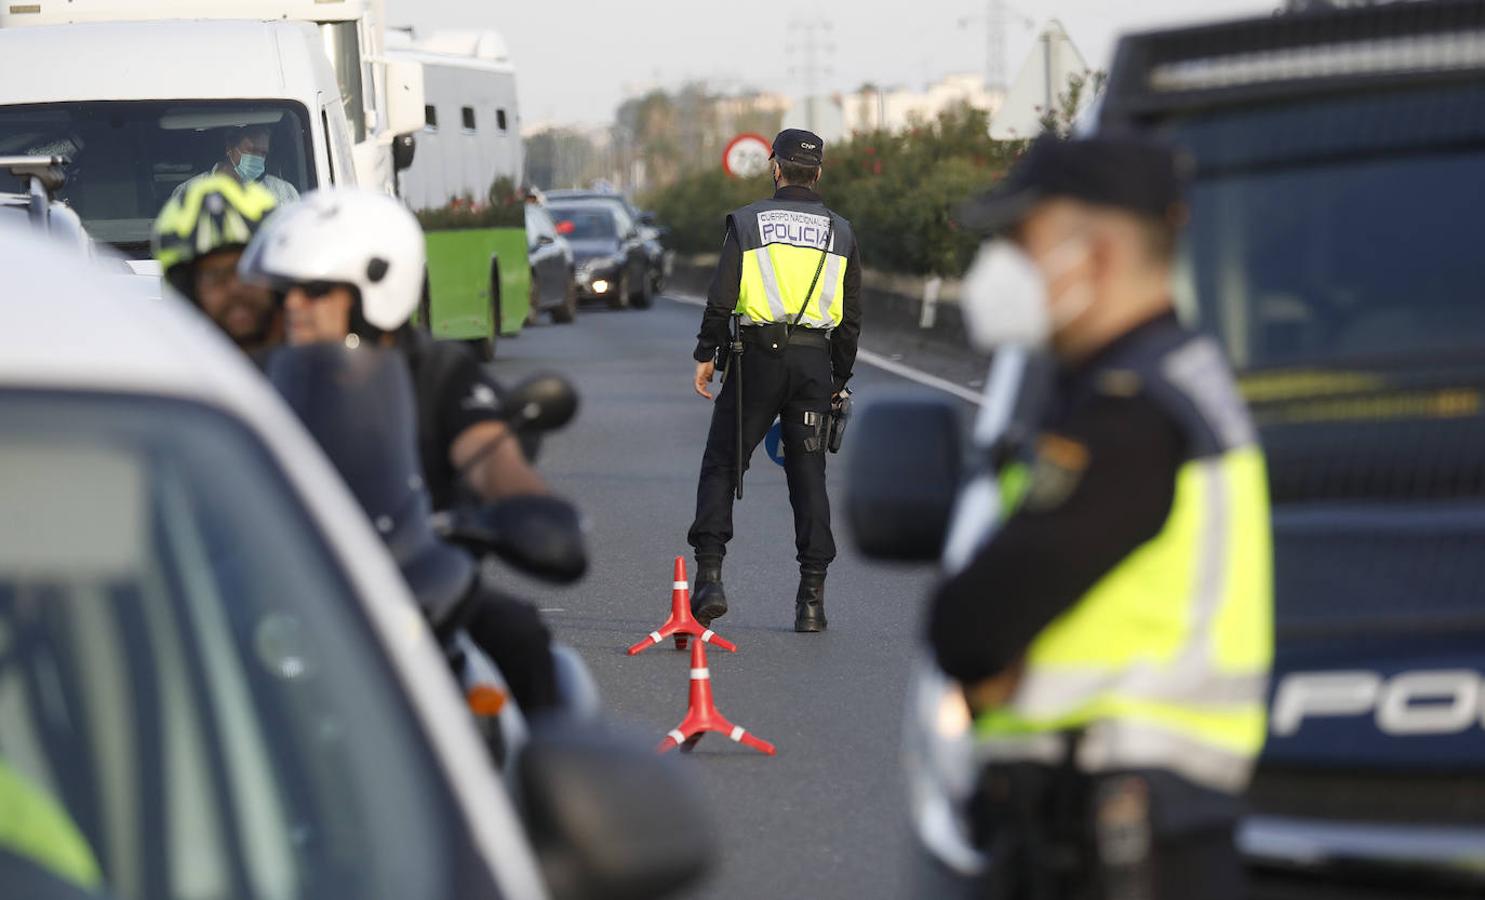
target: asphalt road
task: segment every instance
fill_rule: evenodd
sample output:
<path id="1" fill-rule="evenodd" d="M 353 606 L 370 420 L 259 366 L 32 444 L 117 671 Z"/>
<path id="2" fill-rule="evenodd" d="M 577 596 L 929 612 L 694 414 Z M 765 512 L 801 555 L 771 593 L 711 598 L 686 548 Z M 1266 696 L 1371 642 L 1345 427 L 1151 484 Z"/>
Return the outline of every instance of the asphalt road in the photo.
<path id="1" fill-rule="evenodd" d="M 710 652 L 709 661 L 718 708 L 730 719 L 778 746 L 778 756 L 768 758 L 719 736 L 706 737 L 687 761 L 702 776 L 721 839 L 722 853 L 695 898 L 853 898 L 906 896 L 910 846 L 898 753 L 906 674 L 917 651 L 924 598 L 932 572 L 866 562 L 855 552 L 844 518 L 844 472 L 853 448 L 848 434 L 846 451 L 830 460 L 829 476 L 840 554 L 827 579 L 828 633 L 800 636 L 791 631 L 797 572 L 784 474 L 760 450 L 753 461 L 724 572 L 731 608 L 716 630 L 739 645 L 739 653 Z M 578 418 L 566 431 L 548 438 L 538 463 L 557 491 L 577 501 L 591 521 L 592 573 L 577 588 L 560 592 L 531 588 L 559 638 L 575 646 L 589 663 L 611 714 L 660 739 L 685 716 L 690 658 L 667 643 L 631 659 L 624 649 L 662 623 L 669 609 L 673 557 L 690 553 L 684 537 L 694 510 L 695 485 L 711 409 L 689 386 L 698 309 L 664 296 L 648 311 L 583 310 L 574 326 L 540 325 L 500 344 L 495 369 L 504 380 L 552 369 L 573 379 L 583 399 Z M 926 391 L 894 375 L 860 364 L 853 386 L 861 398 L 902 390 Z"/>

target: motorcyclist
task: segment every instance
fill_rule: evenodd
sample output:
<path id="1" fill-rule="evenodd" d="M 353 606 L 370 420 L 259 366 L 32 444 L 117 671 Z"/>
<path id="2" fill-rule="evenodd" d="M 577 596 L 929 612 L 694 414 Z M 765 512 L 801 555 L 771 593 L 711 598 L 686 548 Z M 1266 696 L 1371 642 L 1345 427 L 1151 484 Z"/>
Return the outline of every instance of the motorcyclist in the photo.
<path id="1" fill-rule="evenodd" d="M 281 312 L 268 288 L 240 280 L 236 268 L 245 246 L 278 203 L 273 195 L 257 183 L 243 183 L 223 173 L 196 178 L 163 207 L 152 228 L 152 248 L 166 281 L 216 323 L 240 348 L 261 361 L 262 354 L 282 340 Z"/>
<path id="2" fill-rule="evenodd" d="M 444 629 L 457 622 L 496 663 L 521 709 L 529 715 L 555 707 L 559 697 L 550 634 L 533 606 L 499 595 L 477 580 L 478 570 L 468 555 L 441 542 L 432 531 L 430 500 L 417 475 L 416 418 L 408 372 L 392 348 L 370 346 L 354 349 L 324 341 L 285 349 L 270 360 L 268 375 L 341 474 L 385 542 L 429 621 Z"/>
<path id="3" fill-rule="evenodd" d="M 459 479 L 486 500 L 548 492 L 545 484 L 526 459 L 513 432 L 500 417 L 499 402 L 493 387 L 482 378 L 476 361 L 459 346 L 428 341 L 407 324 L 420 297 L 425 260 L 422 230 L 410 212 L 390 196 L 352 189 L 330 189 L 308 193 L 299 203 L 283 209 L 261 228 L 241 258 L 239 269 L 242 278 L 269 286 L 283 300 L 286 339 L 291 347 L 335 346 L 404 351 L 415 390 L 417 449 L 432 507 L 448 506 L 457 496 Z M 557 697 L 548 630 L 531 606 L 487 598 L 469 615 L 467 628 L 472 638 L 497 661 L 523 708 L 530 711 L 555 704 Z"/>
<path id="4" fill-rule="evenodd" d="M 476 359 L 459 345 L 435 341 L 408 324 L 422 289 L 426 257 L 422 230 L 410 212 L 390 196 L 354 189 L 329 189 L 312 192 L 268 221 L 244 254 L 238 270 L 245 280 L 271 288 L 283 306 L 285 339 L 293 345 L 332 341 L 354 347 L 366 342 L 402 348 L 411 367 L 418 407 L 419 447 L 426 485 L 436 509 L 447 509 L 467 493 L 486 500 L 548 491 L 502 418 L 497 387 L 484 376 Z"/>

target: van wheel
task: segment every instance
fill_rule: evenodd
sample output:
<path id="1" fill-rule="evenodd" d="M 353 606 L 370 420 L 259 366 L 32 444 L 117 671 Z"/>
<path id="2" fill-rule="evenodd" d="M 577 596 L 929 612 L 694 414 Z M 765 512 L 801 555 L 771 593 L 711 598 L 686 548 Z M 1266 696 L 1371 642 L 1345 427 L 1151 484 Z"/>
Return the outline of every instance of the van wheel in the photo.
<path id="1" fill-rule="evenodd" d="M 575 282 L 569 278 L 565 297 L 563 303 L 551 310 L 552 322 L 559 324 L 570 324 L 575 321 L 578 305 L 578 290 Z"/>
<path id="2" fill-rule="evenodd" d="M 653 300 L 653 287 L 648 271 L 640 279 L 640 288 L 638 294 L 633 300 L 633 305 L 639 309 L 647 309 L 651 307 Z"/>
<path id="3" fill-rule="evenodd" d="M 627 308 L 630 303 L 630 281 L 629 276 L 627 272 L 621 275 L 616 290 L 607 298 L 610 309 L 619 310 Z"/>
<path id="4" fill-rule="evenodd" d="M 538 275 L 533 269 L 530 274 L 529 301 L 528 314 L 526 320 L 527 326 L 534 326 L 539 323 L 542 311 L 541 304 L 542 293 Z"/>

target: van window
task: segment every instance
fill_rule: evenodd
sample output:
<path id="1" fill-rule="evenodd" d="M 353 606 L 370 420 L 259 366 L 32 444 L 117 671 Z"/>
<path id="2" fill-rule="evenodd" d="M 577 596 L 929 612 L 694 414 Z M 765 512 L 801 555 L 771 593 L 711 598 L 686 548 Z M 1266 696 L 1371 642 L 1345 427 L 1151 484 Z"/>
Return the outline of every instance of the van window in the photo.
<path id="1" fill-rule="evenodd" d="M 291 199 L 319 184 L 315 171 L 310 117 L 302 105 L 283 101 L 224 102 L 202 101 L 103 101 L 0 106 L 0 155 L 61 155 L 69 158 L 67 181 L 58 196 L 75 210 L 94 239 L 113 245 L 131 259 L 148 259 L 151 227 L 161 208 L 185 181 L 227 165 L 227 143 L 251 131 L 255 142 L 267 145 L 264 185 L 282 199 Z M 0 177 L 0 190 L 19 190 L 9 175 Z"/>
<path id="2" fill-rule="evenodd" d="M 463 129 L 468 132 L 474 132 L 476 129 L 475 111 L 473 107 L 466 106 L 462 108 Z"/>
<path id="3" fill-rule="evenodd" d="M 496 115 L 497 125 L 500 131 L 508 131 L 507 114 L 505 109 L 496 109 Z"/>
<path id="4" fill-rule="evenodd" d="M 437 108 L 432 105 L 425 105 L 425 130 L 431 132 L 436 132 L 438 128 Z"/>
<path id="5" fill-rule="evenodd" d="M 1485 305 L 1476 301 L 1485 278 L 1485 255 L 1478 247 L 1485 216 L 1474 188 L 1485 179 L 1485 87 L 1475 84 L 1326 98 L 1198 116 L 1172 123 L 1168 133 L 1199 161 L 1182 261 L 1181 300 L 1203 327 L 1221 337 L 1239 368 L 1386 363 L 1428 368 L 1485 351 Z"/>

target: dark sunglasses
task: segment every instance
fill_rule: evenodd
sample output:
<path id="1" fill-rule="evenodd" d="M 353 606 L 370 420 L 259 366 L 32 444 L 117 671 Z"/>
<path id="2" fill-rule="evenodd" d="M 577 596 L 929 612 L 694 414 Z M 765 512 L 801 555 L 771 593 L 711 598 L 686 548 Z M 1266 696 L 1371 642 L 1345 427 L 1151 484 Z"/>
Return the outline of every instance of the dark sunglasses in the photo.
<path id="1" fill-rule="evenodd" d="M 309 300 L 320 300 L 329 295 L 338 287 L 337 283 L 331 282 L 314 281 L 316 282 L 298 283 L 290 286 L 285 290 L 286 294 L 290 288 L 299 288 Z"/>

